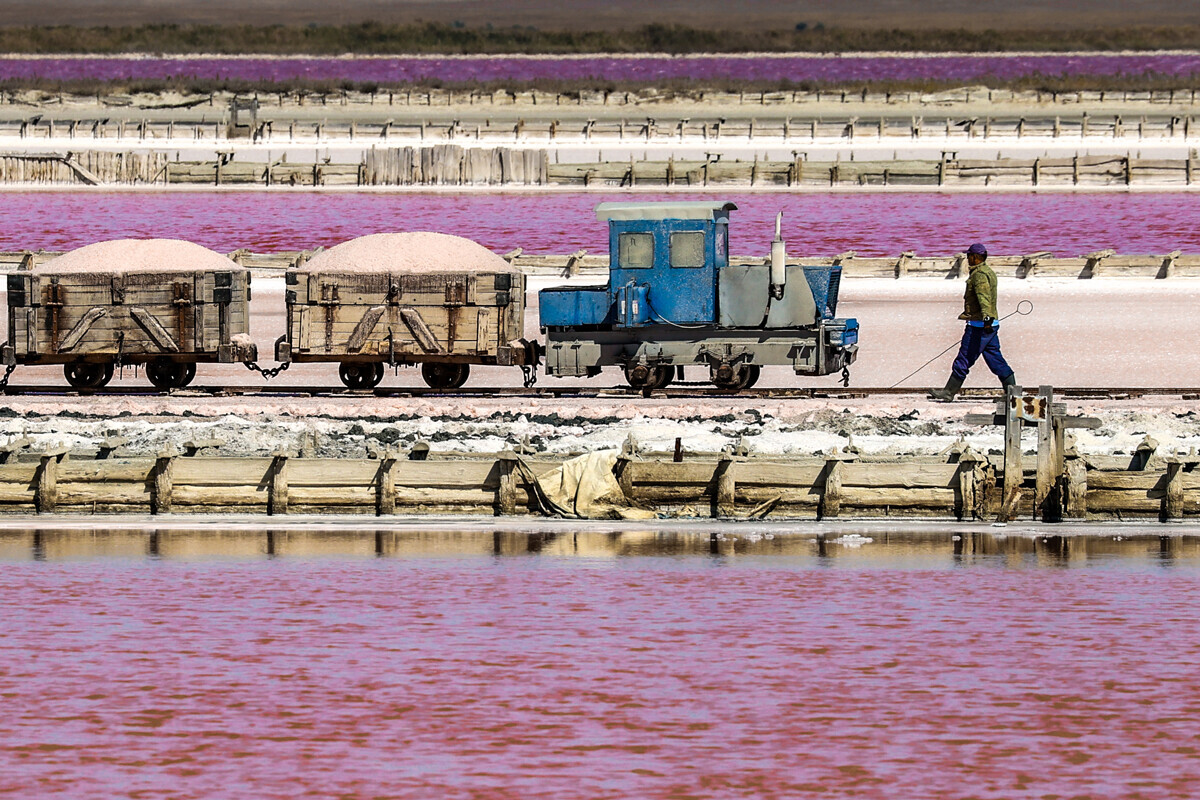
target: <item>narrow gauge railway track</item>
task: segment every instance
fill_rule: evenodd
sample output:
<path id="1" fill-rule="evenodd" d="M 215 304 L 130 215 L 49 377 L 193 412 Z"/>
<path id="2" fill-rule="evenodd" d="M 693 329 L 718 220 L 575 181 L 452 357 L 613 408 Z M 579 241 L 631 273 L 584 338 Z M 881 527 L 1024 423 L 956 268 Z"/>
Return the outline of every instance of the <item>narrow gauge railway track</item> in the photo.
<path id="1" fill-rule="evenodd" d="M 424 397 L 522 398 L 617 397 L 644 399 L 644 394 L 627 386 L 603 387 L 522 388 L 518 387 L 468 387 L 447 391 L 418 386 L 404 387 L 378 387 L 367 390 L 353 390 L 340 385 L 317 386 L 264 384 L 212 385 L 189 386 L 185 389 L 163 392 L 150 386 L 108 386 L 94 390 L 79 390 L 59 385 L 11 384 L 1 390 L 5 396 L 52 397 L 88 396 L 189 397 L 226 397 L 230 396 L 391 398 Z M 740 398 L 757 399 L 850 399 L 883 396 L 924 396 L 930 391 L 926 388 L 896 387 L 802 387 L 756 388 L 745 390 L 721 390 L 710 387 L 670 387 L 652 392 L 650 399 Z M 1150 396 L 1200 400 L 1200 388 L 1162 387 L 1056 387 L 1054 391 L 1058 398 L 1119 400 Z M 1000 392 L 989 389 L 965 389 L 960 395 L 960 400 L 977 400 L 999 399 Z"/>

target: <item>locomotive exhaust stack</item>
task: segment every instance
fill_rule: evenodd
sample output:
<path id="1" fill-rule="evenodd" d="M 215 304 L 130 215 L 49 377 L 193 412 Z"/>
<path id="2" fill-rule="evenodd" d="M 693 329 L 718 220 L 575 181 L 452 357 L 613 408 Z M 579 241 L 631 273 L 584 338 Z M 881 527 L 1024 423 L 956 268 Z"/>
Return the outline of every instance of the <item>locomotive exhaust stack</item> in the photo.
<path id="1" fill-rule="evenodd" d="M 775 237 L 771 245 L 770 284 L 770 295 L 772 299 L 781 300 L 784 296 L 786 280 L 786 254 L 785 243 L 781 236 L 782 212 L 778 212 L 775 223 Z"/>

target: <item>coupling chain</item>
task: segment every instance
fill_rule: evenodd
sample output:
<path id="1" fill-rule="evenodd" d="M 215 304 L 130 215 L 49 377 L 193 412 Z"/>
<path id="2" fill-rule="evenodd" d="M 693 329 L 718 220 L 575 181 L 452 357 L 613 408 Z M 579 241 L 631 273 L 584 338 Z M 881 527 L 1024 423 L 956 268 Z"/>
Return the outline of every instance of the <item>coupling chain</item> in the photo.
<path id="1" fill-rule="evenodd" d="M 535 366 L 527 365 L 521 365 L 521 369 L 523 376 L 523 387 L 527 389 L 531 388 L 537 383 L 537 371 Z"/>
<path id="2" fill-rule="evenodd" d="M 285 362 L 274 368 L 264 369 L 255 361 L 242 362 L 249 370 L 259 373 L 266 380 L 270 380 L 290 368 L 292 361 Z"/>
<path id="3" fill-rule="evenodd" d="M 17 365 L 16 363 L 8 364 L 2 378 L 0 378 L 0 390 L 6 388 L 10 380 L 11 376 L 15 370 Z"/>

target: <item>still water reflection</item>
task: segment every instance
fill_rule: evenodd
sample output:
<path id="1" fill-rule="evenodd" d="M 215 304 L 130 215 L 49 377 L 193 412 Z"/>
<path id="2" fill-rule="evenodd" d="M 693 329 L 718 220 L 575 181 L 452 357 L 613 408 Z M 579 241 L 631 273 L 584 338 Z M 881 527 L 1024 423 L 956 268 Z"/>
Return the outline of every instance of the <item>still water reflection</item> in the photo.
<path id="1" fill-rule="evenodd" d="M 632 557 L 692 558 L 697 557 L 736 558 L 748 565 L 789 568 L 848 566 L 936 569 L 968 565 L 993 566 L 1105 566 L 1123 568 L 1152 565 L 1200 566 L 1200 531 L 1154 526 L 1078 530 L 1045 528 L 1038 530 L 936 525 L 910 527 L 850 526 L 834 528 L 810 526 L 748 529 L 742 524 L 691 529 L 675 525 L 613 530 L 562 527 L 509 530 L 451 524 L 444 528 L 266 528 L 259 525 L 243 529 L 187 528 L 105 530 L 60 528 L 0 531 L 0 562 L 41 561 L 83 561 L 97 559 L 150 559 L 176 561 L 248 559 L 450 559 L 508 556 L 540 556 L 552 559 L 614 559 Z"/>
<path id="2" fill-rule="evenodd" d="M 750 529 L 742 527 L 491 531 L 448 525 L 443 530 L 367 529 L 0 531 L 0 796 L 589 798 L 866 797 L 870 798 L 1191 797 L 1199 784 L 1200 538 L 1182 528 L 1106 528 L 1097 536 L 1020 536 L 961 526 Z"/>

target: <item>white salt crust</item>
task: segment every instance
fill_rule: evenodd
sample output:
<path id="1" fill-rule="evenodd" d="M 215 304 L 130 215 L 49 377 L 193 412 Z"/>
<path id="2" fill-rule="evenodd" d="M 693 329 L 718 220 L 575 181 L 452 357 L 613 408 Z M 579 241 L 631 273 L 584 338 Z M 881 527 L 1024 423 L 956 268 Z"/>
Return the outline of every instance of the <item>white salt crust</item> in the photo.
<path id="1" fill-rule="evenodd" d="M 403 273 L 483 272 L 514 272 L 518 271 L 502 258 L 476 242 L 458 236 L 429 232 L 378 233 L 360 237 L 335 246 L 315 256 L 300 269 L 306 272 Z"/>
<path id="2" fill-rule="evenodd" d="M 235 262 L 221 254 L 191 242 L 171 239 L 122 239 L 100 242 L 82 247 L 45 262 L 35 264 L 34 272 L 85 274 L 90 273 L 113 274 L 215 270 L 227 271 L 243 269 Z"/>

